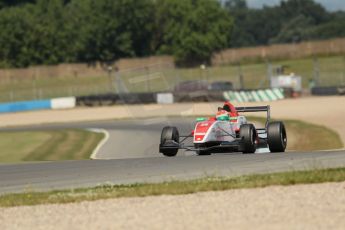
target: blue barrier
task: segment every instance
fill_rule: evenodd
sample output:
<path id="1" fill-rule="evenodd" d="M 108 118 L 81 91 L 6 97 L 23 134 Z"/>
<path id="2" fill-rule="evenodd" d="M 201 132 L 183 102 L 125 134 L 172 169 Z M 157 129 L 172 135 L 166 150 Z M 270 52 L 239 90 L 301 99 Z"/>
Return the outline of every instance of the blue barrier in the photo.
<path id="1" fill-rule="evenodd" d="M 40 110 L 45 109 L 51 109 L 51 100 L 38 100 L 36 101 L 25 101 L 9 103 L 0 104 L 0 113 L 8 113 L 24 111 Z"/>

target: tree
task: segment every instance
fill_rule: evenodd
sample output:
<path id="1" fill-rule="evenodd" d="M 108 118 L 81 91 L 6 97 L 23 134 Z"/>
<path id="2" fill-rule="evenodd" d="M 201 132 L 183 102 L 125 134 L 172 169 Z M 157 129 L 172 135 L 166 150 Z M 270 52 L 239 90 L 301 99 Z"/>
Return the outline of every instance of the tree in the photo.
<path id="1" fill-rule="evenodd" d="M 247 7 L 244 0 L 227 0 L 224 4 L 230 15 L 234 16 L 234 29 L 230 44 L 231 47 L 236 47 L 262 45 L 266 45 L 271 43 L 284 42 L 293 42 L 299 40 L 303 40 L 314 36 L 309 36 L 307 31 L 316 26 L 327 23 L 335 23 L 335 19 L 332 19 L 331 13 L 327 12 L 324 7 L 312 0 L 289 0 L 283 1 L 277 6 L 269 7 L 265 6 L 261 9 L 251 9 Z M 322 37 L 321 33 L 318 37 Z"/>
<path id="2" fill-rule="evenodd" d="M 55 64 L 63 62 L 74 61 L 76 58 L 71 57 L 69 52 L 70 48 L 70 45 L 74 38 L 72 34 L 67 29 L 68 23 L 65 18 L 66 5 L 64 0 L 38 0 L 32 13 L 35 19 L 35 23 L 32 30 L 28 31 L 31 41 L 30 47 L 33 53 L 32 60 L 34 64 Z"/>
<path id="3" fill-rule="evenodd" d="M 151 54 L 150 44 L 153 16 L 152 9 L 153 11 L 152 1 L 148 0 L 116 0 L 118 1 L 104 0 L 93 1 L 91 0 L 77 0 L 70 5 L 71 11 L 69 18 L 73 23 L 72 27 L 78 29 L 79 33 L 78 56 L 79 60 L 88 62 L 97 61 L 110 62 L 123 57 L 145 56 Z"/>
<path id="4" fill-rule="evenodd" d="M 230 15 L 234 17 L 234 22 L 232 30 L 231 39 L 229 42 L 228 46 L 233 47 L 241 47 L 254 45 L 256 43 L 254 38 L 252 34 L 247 30 L 243 29 L 248 26 L 248 20 L 249 12 L 252 11 L 248 8 L 247 3 L 245 0 L 229 0 L 225 2 L 225 8 L 229 13 Z"/>
<path id="5" fill-rule="evenodd" d="M 187 0 L 183 1 L 177 0 L 158 0 L 156 3 L 156 26 L 154 46 L 158 53 L 162 53 L 173 54 L 179 64 L 186 63 L 193 65 L 202 63 L 209 62 L 212 54 L 216 51 L 226 47 L 228 43 L 232 25 L 232 19 L 217 1 L 209 0 Z"/>
<path id="6" fill-rule="evenodd" d="M 338 12 L 332 14 L 331 18 L 333 19 L 328 22 L 309 28 L 306 32 L 305 36 L 309 39 L 326 39 L 338 37 L 345 37 L 345 12 Z"/>
<path id="7" fill-rule="evenodd" d="M 279 5 L 271 7 L 266 6 L 261 9 L 249 9 L 245 0 L 225 0 L 223 5 L 217 0 L 76 0 L 0 0 L 0 67 L 22 67 L 31 65 L 54 64 L 65 62 L 111 62 L 124 57 L 140 57 L 157 54 L 170 54 L 174 55 L 179 65 L 186 64 L 191 65 L 210 62 L 213 53 L 224 48 L 263 45 L 272 43 L 293 42 L 311 39 L 321 39 L 345 36 L 345 12 L 329 13 L 319 4 L 311 0 L 290 0 L 282 1 Z"/>
<path id="8" fill-rule="evenodd" d="M 286 1 L 282 1 L 279 6 L 277 10 L 279 10 L 281 14 L 281 17 L 286 20 L 290 20 L 300 15 L 304 15 L 306 17 L 310 18 L 317 24 L 322 23 L 328 20 L 329 18 L 329 14 L 326 10 L 321 4 L 317 3 L 313 0 L 290 0 Z"/>
<path id="9" fill-rule="evenodd" d="M 64 17 L 65 3 L 63 0 L 38 0 L 36 4 L 27 4 L 14 7 L 0 11 L 0 24 L 2 28 L 0 32 L 0 43 L 4 44 L 0 52 L 0 59 L 3 66 L 23 67 L 31 65 L 44 64 L 54 64 L 76 60 L 69 52 L 70 44 L 73 39 L 73 34 L 69 33 L 66 29 L 67 24 Z"/>
<path id="10" fill-rule="evenodd" d="M 2 66 L 11 66 L 18 67 L 41 64 L 55 64 L 63 62 L 93 62 L 97 61 L 110 62 L 123 57 L 143 56 L 152 54 L 150 45 L 153 20 L 153 2 L 149 0 L 119 0 L 115 1 L 107 0 L 100 0 L 96 1 L 90 0 L 37 0 L 36 4 L 21 4 L 16 7 L 3 8 L 0 12 L 0 41 L 3 46 L 0 51 L 0 61 Z"/>
<path id="11" fill-rule="evenodd" d="M 16 6 L 27 3 L 33 3 L 37 1 L 35 0 L 0 0 L 0 9 L 11 6 Z"/>
<path id="12" fill-rule="evenodd" d="M 232 15 L 234 18 L 234 29 L 231 40 L 230 45 L 232 47 L 238 47 L 260 45 L 264 45 L 268 43 L 269 38 L 276 35 L 279 31 L 281 26 L 281 17 L 277 11 L 275 7 L 265 7 L 262 9 L 251 9 L 244 5 L 241 0 L 229 0 L 225 2 L 225 6 L 231 16 Z"/>
<path id="13" fill-rule="evenodd" d="M 313 24 L 313 20 L 312 18 L 308 18 L 303 15 L 299 15 L 291 20 L 283 26 L 279 34 L 275 37 L 271 39 L 270 38 L 270 43 L 286 43 L 301 42 L 299 41 L 304 40 L 307 38 L 306 33 L 307 29 L 305 28 L 310 28 Z"/>
<path id="14" fill-rule="evenodd" d="M 0 33 L 0 42 L 1 46 L 0 51 L 0 67 L 17 67 L 28 66 L 31 62 L 31 52 L 29 48 L 30 40 L 28 36 L 27 31 L 32 29 L 34 25 L 34 20 L 33 16 L 28 12 L 34 8 L 31 6 L 26 6 L 24 7 L 12 8 L 5 11 L 1 10 L 0 13 L 0 24 L 1 28 Z"/>

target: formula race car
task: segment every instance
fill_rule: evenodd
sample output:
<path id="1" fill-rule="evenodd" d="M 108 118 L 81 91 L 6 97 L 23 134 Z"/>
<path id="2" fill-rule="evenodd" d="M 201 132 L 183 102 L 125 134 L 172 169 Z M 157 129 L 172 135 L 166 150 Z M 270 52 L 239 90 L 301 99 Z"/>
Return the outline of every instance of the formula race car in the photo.
<path id="1" fill-rule="evenodd" d="M 270 121 L 270 106 L 240 107 L 235 107 L 229 102 L 225 102 L 223 107 L 219 107 L 216 116 L 208 119 L 204 118 L 198 118 L 194 130 L 188 135 L 180 136 L 177 128 L 169 126 L 163 128 L 159 148 L 160 153 L 166 156 L 171 157 L 176 155 L 179 149 L 184 149 L 188 151 L 194 151 L 199 155 L 209 155 L 213 153 L 236 152 L 249 153 L 253 153 L 259 148 L 269 148 L 270 152 L 284 152 L 287 144 L 287 138 L 285 126 L 282 121 Z M 255 128 L 253 124 L 248 123 L 246 117 L 239 114 L 248 112 L 267 112 L 265 128 Z M 192 144 L 186 145 L 187 140 L 193 138 Z"/>

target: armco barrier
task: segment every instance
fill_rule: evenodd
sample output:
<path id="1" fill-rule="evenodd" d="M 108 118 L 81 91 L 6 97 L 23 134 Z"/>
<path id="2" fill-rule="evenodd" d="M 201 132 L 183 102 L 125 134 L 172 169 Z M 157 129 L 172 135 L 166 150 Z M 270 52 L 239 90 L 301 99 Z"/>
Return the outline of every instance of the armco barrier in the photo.
<path id="1" fill-rule="evenodd" d="M 76 102 L 77 106 L 97 106 L 102 105 L 123 104 L 144 104 L 157 103 L 156 94 L 157 93 L 135 93 L 131 94 L 106 94 L 100 95 L 80 96 L 76 97 Z"/>
<path id="2" fill-rule="evenodd" d="M 119 94 L 120 99 L 120 103 L 127 104 L 146 104 L 157 103 L 157 98 L 156 100 L 157 94 L 155 93 L 135 93 L 133 94 Z"/>
<path id="3" fill-rule="evenodd" d="M 206 91 L 184 92 L 174 92 L 172 93 L 168 92 L 162 93 L 144 93 L 122 94 L 108 94 L 98 95 L 82 96 L 76 97 L 76 106 L 94 106 L 118 104 L 151 104 L 149 103 L 167 104 L 183 102 L 211 102 L 228 100 L 236 102 L 265 101 L 271 101 L 283 99 L 290 96 L 289 90 L 281 89 L 261 89 L 263 90 L 241 91 L 231 91 L 227 92 L 217 91 Z"/>
<path id="4" fill-rule="evenodd" d="M 338 95 L 345 95 L 345 86 L 341 86 L 343 87 L 338 87 Z"/>
<path id="5" fill-rule="evenodd" d="M 124 94 L 113 94 L 95 95 L 74 97 L 58 98 L 48 100 L 28 101 L 8 103 L 0 104 L 0 113 L 9 113 L 14 112 L 48 109 L 66 109 L 73 108 L 77 106 L 96 106 L 118 104 L 149 104 L 153 103 L 166 104 L 177 102 L 208 102 L 229 100 L 233 102 L 272 101 L 287 98 L 283 93 L 289 92 L 282 89 L 261 89 L 263 90 L 241 91 L 230 91 L 226 92 L 210 91 L 185 92 L 171 93 L 146 93 Z"/>
<path id="6" fill-rule="evenodd" d="M 259 90 L 241 91 L 233 91 L 223 92 L 223 95 L 225 99 L 230 101 L 233 102 L 262 102 L 273 101 L 283 99 L 285 98 L 284 91 L 284 89 L 276 88 L 278 89 L 263 89 Z"/>
<path id="7" fill-rule="evenodd" d="M 116 104 L 119 100 L 119 96 L 115 94 L 105 94 L 101 95 L 97 95 L 81 96 L 76 97 L 76 105 L 79 106 L 90 106 L 109 105 Z"/>
<path id="8" fill-rule="evenodd" d="M 40 100 L 36 101 L 27 101 L 8 103 L 0 104 L 0 113 L 9 113 L 23 111 L 41 110 L 44 109 L 51 109 L 51 101 L 49 100 Z"/>
<path id="9" fill-rule="evenodd" d="M 175 103 L 176 102 L 205 102 L 220 101 L 224 101 L 224 96 L 222 91 L 197 91 L 193 92 L 174 92 L 173 94 Z"/>
<path id="10" fill-rule="evenodd" d="M 76 105 L 76 98 L 74 97 L 68 97 L 64 98 L 57 98 L 49 100 L 26 101 L 7 103 L 0 104 L 0 113 L 9 113 L 25 111 L 41 110 L 50 109 L 65 109 L 74 108 Z"/>
<path id="11" fill-rule="evenodd" d="M 311 90 L 312 95 L 322 96 L 339 95 L 344 95 L 345 93 L 345 86 L 331 86 L 329 87 L 313 87 Z"/>

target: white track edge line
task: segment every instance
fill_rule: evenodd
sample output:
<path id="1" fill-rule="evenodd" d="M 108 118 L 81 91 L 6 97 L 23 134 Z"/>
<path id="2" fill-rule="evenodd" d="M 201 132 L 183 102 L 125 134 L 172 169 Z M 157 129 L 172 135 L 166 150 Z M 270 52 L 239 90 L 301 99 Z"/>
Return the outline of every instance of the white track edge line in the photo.
<path id="1" fill-rule="evenodd" d="M 109 132 L 104 129 L 87 129 L 90 131 L 98 133 L 103 133 L 105 135 L 103 139 L 101 140 L 93 151 L 90 157 L 90 159 L 97 159 L 97 154 L 102 146 L 108 141 L 110 134 L 109 136 Z"/>

